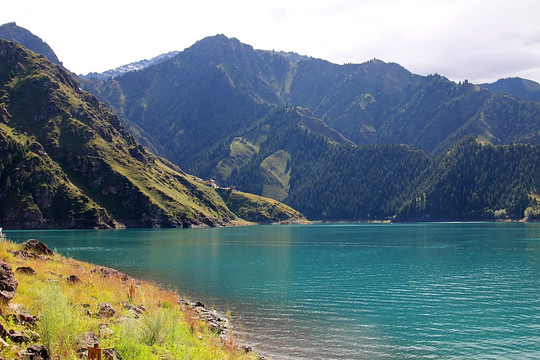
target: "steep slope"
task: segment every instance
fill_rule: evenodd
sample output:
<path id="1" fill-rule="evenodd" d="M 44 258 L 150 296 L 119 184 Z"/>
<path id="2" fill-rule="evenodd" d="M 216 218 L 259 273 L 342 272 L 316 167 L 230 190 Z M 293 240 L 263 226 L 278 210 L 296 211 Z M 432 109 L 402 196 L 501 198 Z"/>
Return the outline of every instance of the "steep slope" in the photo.
<path id="1" fill-rule="evenodd" d="M 21 134 L 7 126 L 4 117 L 0 123 L 0 190 L 0 223 L 6 228 L 45 228 L 50 227 L 75 228 L 108 228 L 120 226 L 112 218 L 105 209 L 95 203 L 70 182 L 58 165 L 51 160 L 41 145 L 28 136 Z"/>
<path id="2" fill-rule="evenodd" d="M 290 97 L 292 104 L 308 107 L 327 124 L 358 144 L 407 144 L 430 153 L 437 154 L 468 134 L 499 144 L 521 141 L 538 144 L 536 132 L 540 129 L 540 104 L 524 101 L 511 97 L 504 97 L 467 82 L 457 84 L 439 75 L 421 76 L 415 75 L 398 65 L 375 60 L 362 64 L 341 66 L 318 60 L 300 62 L 290 88 Z M 498 110 L 505 107 L 503 113 Z"/>
<path id="3" fill-rule="evenodd" d="M 6 40 L 19 43 L 28 49 L 38 54 L 43 55 L 52 62 L 58 64 L 62 64 L 50 46 L 43 41 L 43 40 L 26 29 L 16 25 L 15 21 L 0 26 L 0 39 Z"/>
<path id="4" fill-rule="evenodd" d="M 194 180 L 170 163 L 147 152 L 122 126 L 117 116 L 113 114 L 93 96 L 81 90 L 78 83 L 61 67 L 56 65 L 16 44 L 1 40 L 0 45 L 0 113 L 2 117 L 2 126 L 6 133 L 23 134 L 30 144 L 39 143 L 45 153 L 65 175 L 65 180 L 94 202 L 97 213 L 104 209 L 117 221 L 128 226 L 182 226 L 221 225 L 238 219 L 214 190 Z M 115 226 L 108 222 L 106 226 Z M 55 226 L 61 225 L 53 221 Z"/>
<path id="5" fill-rule="evenodd" d="M 322 146 L 320 151 L 326 151 L 326 145 L 342 145 L 348 147 L 354 145 L 335 130 L 327 127 L 320 119 L 315 118 L 305 109 L 276 107 L 270 111 L 261 119 L 245 130 L 223 141 L 192 159 L 192 170 L 204 177 L 213 178 L 224 184 L 231 184 L 243 190 L 282 201 L 286 198 L 288 193 L 292 159 L 299 156 L 310 147 L 313 139 Z"/>
<path id="6" fill-rule="evenodd" d="M 193 156 L 244 130 L 263 117 L 275 104 L 284 105 L 286 101 L 281 98 L 290 72 L 298 58 L 289 54 L 264 51 L 255 51 L 252 47 L 221 35 L 217 35 L 200 41 L 168 61 L 144 70 L 126 74 L 115 79 L 103 82 L 82 83 L 85 87 L 119 111 L 140 135 L 152 143 L 158 152 L 183 168 L 190 169 Z"/>

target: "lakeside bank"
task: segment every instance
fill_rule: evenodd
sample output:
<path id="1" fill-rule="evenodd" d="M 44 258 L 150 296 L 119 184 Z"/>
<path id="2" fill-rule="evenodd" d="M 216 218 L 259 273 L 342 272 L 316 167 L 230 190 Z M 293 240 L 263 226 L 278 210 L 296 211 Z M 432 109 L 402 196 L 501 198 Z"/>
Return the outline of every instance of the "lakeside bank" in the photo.
<path id="1" fill-rule="evenodd" d="M 88 358 L 88 348 L 97 344 L 102 351 L 104 359 L 144 360 L 161 359 L 220 359 L 245 360 L 262 359 L 247 346 L 240 343 L 235 334 L 227 328 L 227 319 L 207 309 L 199 302 L 194 303 L 181 298 L 178 293 L 160 287 L 151 281 L 135 279 L 114 269 L 71 259 L 52 252 L 42 243 L 34 241 L 19 245 L 3 238 L 0 242 L 0 262 L 2 287 L 0 309 L 0 359 L 23 359 L 32 358 L 73 359 Z"/>

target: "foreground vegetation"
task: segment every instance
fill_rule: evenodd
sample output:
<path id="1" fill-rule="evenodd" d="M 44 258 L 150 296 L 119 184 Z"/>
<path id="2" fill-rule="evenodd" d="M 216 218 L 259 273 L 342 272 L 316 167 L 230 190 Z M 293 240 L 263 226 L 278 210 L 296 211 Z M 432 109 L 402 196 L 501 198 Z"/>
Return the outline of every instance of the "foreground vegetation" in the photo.
<path id="1" fill-rule="evenodd" d="M 46 256 L 24 251 L 23 246 L 6 240 L 0 240 L 0 261 L 12 267 L 18 285 L 13 299 L 0 305 L 0 321 L 6 330 L 23 332 L 27 337 L 26 341 L 17 344 L 6 332 L 2 335 L 5 341 L 0 352 L 0 358 L 11 359 L 23 358 L 21 354 L 33 343 L 43 344 L 52 359 L 77 359 L 84 355 L 84 350 L 93 345 L 88 339 L 98 340 L 101 349 L 113 349 L 103 359 L 145 360 L 156 359 L 257 359 L 256 355 L 239 349 L 232 334 L 222 339 L 202 317 L 201 309 L 182 301 L 174 291 L 165 290 L 150 282 L 136 280 L 114 270 L 66 258 L 56 253 Z M 25 267 L 31 267 L 35 272 L 20 270 Z"/>

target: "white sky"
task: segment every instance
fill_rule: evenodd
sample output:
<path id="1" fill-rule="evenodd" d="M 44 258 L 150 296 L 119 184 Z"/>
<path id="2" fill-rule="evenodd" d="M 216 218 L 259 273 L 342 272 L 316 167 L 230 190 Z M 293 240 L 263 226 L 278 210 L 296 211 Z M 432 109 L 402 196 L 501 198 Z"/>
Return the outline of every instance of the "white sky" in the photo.
<path id="1" fill-rule="evenodd" d="M 87 1 L 69 0 L 1 0 L 0 24 L 13 21 L 37 35 L 51 46 L 65 67 L 78 74 L 85 74 L 91 71 L 101 71 L 175 50 L 183 50 L 204 37 L 220 34 L 235 38 L 258 49 L 291 51 L 339 63 L 361 63 L 374 58 L 398 63 L 414 73 L 423 75 L 438 73 L 456 81 L 467 79 L 473 83 L 491 82 L 504 77 L 519 76 L 540 82 L 540 0 L 307 0 L 191 0 L 187 1 L 155 0 L 150 1 L 98 0 Z"/>

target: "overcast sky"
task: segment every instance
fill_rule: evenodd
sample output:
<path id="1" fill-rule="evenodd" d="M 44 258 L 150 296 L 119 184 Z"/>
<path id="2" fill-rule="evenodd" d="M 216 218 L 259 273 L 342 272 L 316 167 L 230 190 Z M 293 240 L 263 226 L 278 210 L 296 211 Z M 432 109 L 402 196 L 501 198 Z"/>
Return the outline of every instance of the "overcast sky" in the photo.
<path id="1" fill-rule="evenodd" d="M 66 0 L 2 0 L 0 24 L 14 21 L 49 43 L 66 68 L 82 75 L 95 70 L 99 72 L 174 50 L 183 50 L 204 37 L 219 34 L 237 38 L 257 49 L 291 51 L 339 63 L 361 63 L 374 58 L 398 63 L 415 73 L 423 75 L 438 73 L 455 81 L 490 82 L 506 77 L 519 76 L 540 82 L 540 1 L 536 0 L 316 0 L 191 0 L 187 1 L 151 0 L 96 0 L 88 1 Z"/>

